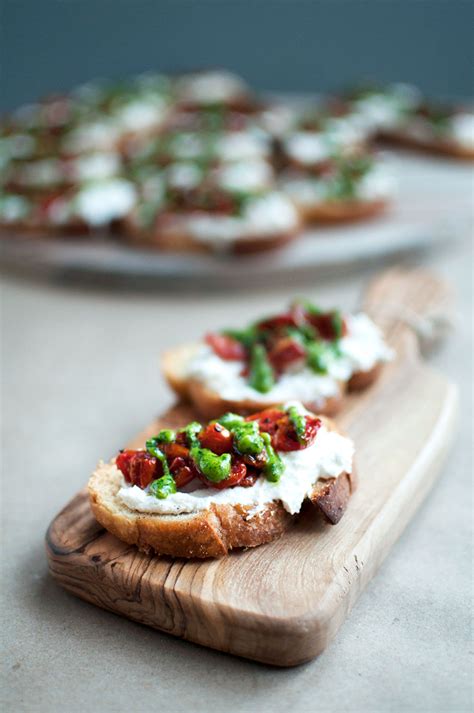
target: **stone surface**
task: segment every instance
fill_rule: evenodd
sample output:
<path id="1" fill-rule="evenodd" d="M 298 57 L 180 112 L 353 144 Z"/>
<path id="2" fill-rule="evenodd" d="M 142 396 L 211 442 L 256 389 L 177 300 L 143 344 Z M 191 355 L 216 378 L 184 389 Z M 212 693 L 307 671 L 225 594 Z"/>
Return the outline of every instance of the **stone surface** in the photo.
<path id="1" fill-rule="evenodd" d="M 460 385 L 462 414 L 459 435 L 442 477 L 362 597 L 336 639 L 319 659 L 295 669 L 281 670 L 230 657 L 153 631 L 79 601 L 58 588 L 48 576 L 43 546 L 44 531 L 52 517 L 84 483 L 99 457 L 107 458 L 173 399 L 158 372 L 157 356 L 161 349 L 199 336 L 203 329 L 226 325 L 280 308 L 295 291 L 284 288 L 253 292 L 205 295 L 138 294 L 75 290 L 5 279 L 3 286 L 3 528 L 2 568 L 3 572 L 4 710 L 53 712 L 170 710 L 175 711 L 309 711 L 383 713 L 405 711 L 470 711 L 470 643 L 471 547 L 469 486 L 472 463 L 470 386 L 472 381 L 471 321 L 472 295 L 472 253 L 468 240 L 425 258 L 422 263 L 448 278 L 456 288 L 460 316 L 458 329 L 430 361 Z M 353 308 L 370 271 L 314 284 L 302 284 L 299 291 L 325 304 Z"/>

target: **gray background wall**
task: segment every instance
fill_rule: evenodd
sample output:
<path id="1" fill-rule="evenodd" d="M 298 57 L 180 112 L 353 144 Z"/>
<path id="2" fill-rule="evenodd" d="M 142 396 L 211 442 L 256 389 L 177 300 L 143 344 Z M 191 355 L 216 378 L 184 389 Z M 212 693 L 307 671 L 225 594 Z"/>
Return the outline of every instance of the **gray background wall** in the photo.
<path id="1" fill-rule="evenodd" d="M 472 25 L 474 4 L 468 0 L 123 0 L 3 0 L 1 20 L 1 54 L 2 86 L 0 107 L 4 109 L 56 89 L 64 89 L 94 76 L 118 76 L 151 68 L 174 69 L 211 65 L 223 65 L 238 71 L 259 88 L 291 90 L 311 90 L 337 87 L 360 77 L 369 77 L 379 80 L 410 80 L 430 94 L 456 97 L 472 95 L 473 75 Z"/>

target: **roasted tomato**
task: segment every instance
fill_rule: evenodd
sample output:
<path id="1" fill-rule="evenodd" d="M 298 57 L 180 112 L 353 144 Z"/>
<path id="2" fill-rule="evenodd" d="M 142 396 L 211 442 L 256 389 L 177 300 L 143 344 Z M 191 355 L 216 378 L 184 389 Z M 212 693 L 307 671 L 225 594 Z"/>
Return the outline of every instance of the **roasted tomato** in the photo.
<path id="1" fill-rule="evenodd" d="M 246 360 L 246 350 L 243 344 L 242 344 L 234 338 L 227 335 L 212 333 L 208 333 L 205 338 L 206 343 L 210 346 L 219 357 L 224 360 Z"/>
<path id="2" fill-rule="evenodd" d="M 147 487 L 151 481 L 158 477 L 162 474 L 161 464 L 152 456 L 146 451 L 129 451 L 122 451 L 116 459 L 116 465 L 123 474 L 127 482 L 129 482 L 143 489 Z"/>
<path id="3" fill-rule="evenodd" d="M 315 327 L 320 338 L 326 340 L 332 340 L 347 335 L 347 325 L 344 318 L 340 318 L 340 334 L 337 333 L 336 324 L 337 317 L 335 313 L 327 313 L 323 314 L 308 314 L 307 319 L 310 324 Z"/>
<path id="4" fill-rule="evenodd" d="M 212 451 L 218 455 L 231 452 L 233 440 L 231 434 L 225 427 L 218 423 L 216 423 L 207 425 L 199 435 L 199 439 L 202 446 Z"/>
<path id="5" fill-rule="evenodd" d="M 137 452 L 136 450 L 122 450 L 116 458 L 116 465 L 118 469 L 122 472 L 126 481 L 130 483 L 130 462 Z"/>
<path id="6" fill-rule="evenodd" d="M 276 431 L 272 438 L 272 444 L 275 450 L 285 452 L 299 450 L 303 449 L 309 446 L 313 443 L 321 424 L 320 418 L 312 416 L 306 416 L 306 426 L 304 442 L 300 442 L 293 425 L 288 417 L 284 417 L 278 422 L 278 426 Z"/>
<path id="7" fill-rule="evenodd" d="M 170 471 L 173 476 L 178 489 L 184 486 L 193 480 L 196 476 L 195 468 L 193 466 L 190 462 L 181 457 L 175 457 L 170 465 Z"/>
<path id="8" fill-rule="evenodd" d="M 291 311 L 289 312 L 274 316 L 261 321 L 257 325 L 258 330 L 265 331 L 271 331 L 285 327 L 295 326 L 295 316 Z"/>
<path id="9" fill-rule="evenodd" d="M 274 368 L 277 372 L 283 372 L 288 369 L 288 367 L 304 360 L 306 355 L 306 351 L 303 345 L 296 340 L 290 337 L 284 337 L 277 340 L 268 353 L 269 360 Z"/>
<path id="10" fill-rule="evenodd" d="M 240 460 L 236 460 L 232 465 L 231 472 L 229 477 L 219 482 L 211 482 L 203 476 L 199 476 L 202 481 L 209 487 L 216 489 L 225 489 L 239 485 L 243 481 L 247 474 L 247 467 L 244 462 Z"/>
<path id="11" fill-rule="evenodd" d="M 164 452 L 169 462 L 176 458 L 181 458 L 185 459 L 189 458 L 189 448 L 185 445 L 186 441 L 185 439 L 183 443 L 172 442 L 172 443 L 160 445 L 161 450 Z"/>
<path id="12" fill-rule="evenodd" d="M 247 470 L 247 473 L 245 477 L 240 481 L 239 486 L 242 487 L 250 487 L 254 485 L 259 476 L 259 472 L 251 471 Z"/>
<path id="13" fill-rule="evenodd" d="M 278 427 L 278 423 L 285 415 L 282 410 L 274 408 L 270 408 L 246 418 L 247 421 L 251 421 L 258 420 L 260 431 L 268 433 L 272 436 L 276 431 Z"/>

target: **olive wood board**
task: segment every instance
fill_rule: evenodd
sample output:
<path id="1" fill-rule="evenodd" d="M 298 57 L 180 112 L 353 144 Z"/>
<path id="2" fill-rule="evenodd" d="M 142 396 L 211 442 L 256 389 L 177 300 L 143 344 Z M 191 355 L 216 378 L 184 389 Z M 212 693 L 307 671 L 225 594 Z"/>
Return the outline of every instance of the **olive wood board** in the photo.
<path id="1" fill-rule="evenodd" d="M 46 544 L 51 575 L 68 591 L 93 604 L 168 633 L 225 652 L 276 665 L 290 666 L 305 662 L 322 652 L 347 617 L 358 597 L 412 517 L 435 481 L 452 438 L 457 407 L 456 387 L 423 362 L 414 332 L 406 323 L 438 314 L 447 304 L 448 293 L 443 284 L 425 272 L 392 270 L 373 281 L 363 306 L 384 329 L 397 354 L 375 385 L 366 391 L 348 396 L 337 425 L 355 440 L 358 486 L 342 519 L 336 526 L 329 525 L 310 508 L 306 508 L 291 530 L 273 543 L 231 554 L 219 560 L 183 560 L 147 555 L 113 537 L 93 519 L 85 489 L 78 493 L 55 518 L 47 531 Z M 196 417 L 189 405 L 179 404 L 151 424 L 128 445 L 142 447 L 146 436 L 165 426 L 174 427 Z"/>

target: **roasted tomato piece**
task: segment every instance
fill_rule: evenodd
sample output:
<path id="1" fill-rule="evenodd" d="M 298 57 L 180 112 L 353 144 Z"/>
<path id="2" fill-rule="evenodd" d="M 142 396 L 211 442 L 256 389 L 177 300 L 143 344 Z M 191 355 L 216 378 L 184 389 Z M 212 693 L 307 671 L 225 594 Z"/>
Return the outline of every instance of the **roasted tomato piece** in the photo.
<path id="1" fill-rule="evenodd" d="M 243 344 L 232 337 L 227 335 L 212 333 L 208 333 L 205 338 L 206 343 L 210 346 L 219 357 L 224 360 L 246 360 L 246 350 Z"/>
<path id="2" fill-rule="evenodd" d="M 160 445 L 161 450 L 166 454 L 168 461 L 178 458 L 187 459 L 189 456 L 189 448 L 184 444 L 186 441 L 183 444 L 175 442 L 167 444 Z"/>
<path id="3" fill-rule="evenodd" d="M 254 485 L 259 476 L 259 473 L 254 471 L 249 471 L 248 469 L 246 476 L 240 481 L 239 486 L 242 487 L 250 487 Z"/>
<path id="4" fill-rule="evenodd" d="M 193 480 L 195 476 L 195 472 L 190 463 L 187 463 L 185 459 L 181 457 L 177 457 L 170 463 L 170 471 L 173 476 L 178 489 L 184 486 Z"/>
<path id="5" fill-rule="evenodd" d="M 201 476 L 201 480 L 209 487 L 216 489 L 225 489 L 239 485 L 247 475 L 247 467 L 244 462 L 240 460 L 236 460 L 232 466 L 230 476 L 224 480 L 217 482 L 211 482 L 203 476 Z"/>
<path id="6" fill-rule="evenodd" d="M 130 483 L 130 462 L 137 452 L 136 450 L 122 450 L 116 458 L 116 465 L 118 469 L 122 472 L 126 481 Z"/>
<path id="7" fill-rule="evenodd" d="M 218 423 L 216 423 L 207 425 L 199 435 L 199 439 L 202 446 L 212 451 L 218 455 L 231 452 L 233 440 L 230 432 L 225 427 Z"/>
<path id="8" fill-rule="evenodd" d="M 272 444 L 275 450 L 285 452 L 299 450 L 303 449 L 311 445 L 314 441 L 321 424 L 320 418 L 312 416 L 306 416 L 306 426 L 304 442 L 300 442 L 297 435 L 294 427 L 289 418 L 285 417 L 280 420 L 276 431 L 272 436 Z"/>
<path id="9" fill-rule="evenodd" d="M 259 427 L 260 431 L 268 433 L 272 436 L 276 431 L 278 427 L 278 423 L 285 415 L 281 409 L 270 408 L 248 417 L 245 420 L 250 421 L 259 420 Z"/>
<path id="10" fill-rule="evenodd" d="M 323 314 L 308 314 L 307 319 L 310 324 L 315 327 L 320 338 L 327 340 L 332 340 L 347 335 L 347 325 L 344 318 L 340 318 L 340 334 L 337 333 L 337 328 L 338 318 L 336 313 L 327 313 Z"/>
<path id="11" fill-rule="evenodd" d="M 274 316 L 261 321 L 257 325 L 257 329 L 265 331 L 271 331 L 285 327 L 291 326 L 295 326 L 295 316 L 291 311 L 289 312 Z"/>
<path id="12" fill-rule="evenodd" d="M 126 481 L 135 485 L 143 489 L 147 487 L 151 481 L 160 476 L 162 471 L 161 464 L 152 456 L 146 451 L 137 451 L 127 450 L 120 453 L 116 460 L 116 465 L 123 474 Z"/>
<path id="13" fill-rule="evenodd" d="M 277 340 L 270 350 L 268 354 L 269 359 L 272 365 L 277 372 L 282 372 L 288 369 L 292 365 L 304 361 L 306 355 L 306 351 L 303 345 L 296 340 L 290 337 L 284 337 Z"/>
<path id="14" fill-rule="evenodd" d="M 267 455 L 264 449 L 262 452 L 256 455 L 246 454 L 242 455 L 241 457 L 243 461 L 247 466 L 257 470 L 262 470 L 267 462 Z"/>

